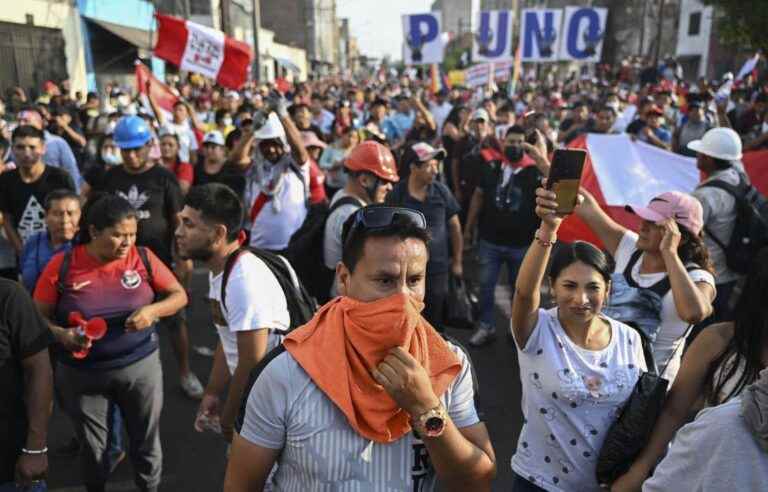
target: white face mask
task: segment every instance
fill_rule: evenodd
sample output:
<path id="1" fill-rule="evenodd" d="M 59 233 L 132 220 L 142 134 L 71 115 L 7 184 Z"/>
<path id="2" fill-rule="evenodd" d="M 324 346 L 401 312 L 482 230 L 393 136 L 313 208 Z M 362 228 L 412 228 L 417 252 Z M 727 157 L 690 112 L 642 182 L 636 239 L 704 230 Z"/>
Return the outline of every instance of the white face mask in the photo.
<path id="1" fill-rule="evenodd" d="M 764 121 L 762 124 L 762 133 L 768 133 L 768 121 Z"/>
<path id="2" fill-rule="evenodd" d="M 232 118 L 224 118 L 220 121 L 222 121 L 223 126 L 227 127 L 232 125 L 233 123 L 233 122 Z"/>
<path id="3" fill-rule="evenodd" d="M 613 109 L 618 112 L 620 107 L 620 103 L 617 101 L 610 101 L 606 103 L 606 107 L 612 108 Z"/>
<path id="4" fill-rule="evenodd" d="M 120 153 L 102 152 L 101 155 L 102 160 L 108 165 L 112 166 L 114 165 L 118 165 L 122 164 L 122 157 Z"/>

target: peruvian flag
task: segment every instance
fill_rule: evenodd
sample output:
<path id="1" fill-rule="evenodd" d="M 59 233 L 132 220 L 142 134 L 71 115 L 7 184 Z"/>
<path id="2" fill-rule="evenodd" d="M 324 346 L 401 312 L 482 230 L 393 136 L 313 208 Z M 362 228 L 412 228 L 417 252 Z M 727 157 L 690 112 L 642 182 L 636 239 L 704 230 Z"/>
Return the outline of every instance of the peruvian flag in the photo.
<path id="1" fill-rule="evenodd" d="M 228 37 L 218 30 L 171 16 L 156 14 L 158 22 L 158 40 L 154 50 L 155 56 L 175 64 L 182 70 L 198 73 L 214 80 L 220 85 L 232 89 L 239 89 L 246 82 L 252 57 L 251 48 L 246 44 Z"/>
<path id="2" fill-rule="evenodd" d="M 639 230 L 640 218 L 624 209 L 625 205 L 646 206 L 652 198 L 666 191 L 692 192 L 702 179 L 694 158 L 685 157 L 639 141 L 632 141 L 627 134 L 611 135 L 585 134 L 573 141 L 568 147 L 588 150 L 582 177 L 582 186 L 594 195 L 601 207 L 617 222 L 634 231 Z M 753 185 L 764 194 L 768 194 L 768 151 L 745 152 L 742 161 Z M 560 239 L 567 242 L 582 240 L 601 246 L 600 242 L 588 227 L 574 214 L 564 220 L 558 235 Z"/>
<path id="3" fill-rule="evenodd" d="M 152 109 L 148 99 L 147 86 L 149 81 L 149 90 L 154 100 L 164 114 L 166 121 L 172 121 L 172 112 L 174 104 L 178 101 L 178 96 L 165 84 L 153 76 L 149 68 L 138 60 L 135 63 L 135 70 L 137 89 L 142 104 L 145 108 Z"/>

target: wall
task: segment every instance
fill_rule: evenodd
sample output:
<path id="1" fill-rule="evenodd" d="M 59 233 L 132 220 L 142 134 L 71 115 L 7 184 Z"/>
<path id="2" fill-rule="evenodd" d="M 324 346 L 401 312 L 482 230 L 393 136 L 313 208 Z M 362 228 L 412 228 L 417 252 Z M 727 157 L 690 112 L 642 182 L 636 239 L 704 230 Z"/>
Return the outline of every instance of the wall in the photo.
<path id="1" fill-rule="evenodd" d="M 0 21 L 26 24 L 26 14 L 34 16 L 34 25 L 42 27 L 61 29 L 65 42 L 65 49 L 67 61 L 67 70 L 73 92 L 78 91 L 86 92 L 87 88 L 85 53 L 83 46 L 80 19 L 75 9 L 67 2 L 60 2 L 37 0 L 25 0 L 21 2 L 15 1 L 3 2 L 3 7 L 0 11 Z"/>
<path id="2" fill-rule="evenodd" d="M 681 57 L 699 57 L 698 64 L 697 76 L 705 76 L 709 64 L 710 46 L 710 40 L 712 32 L 713 7 L 706 7 L 700 2 L 696 0 L 682 0 L 680 7 L 680 17 L 676 50 L 676 56 Z M 689 27 L 691 14 L 697 12 L 701 12 L 699 31 L 697 35 L 689 35 Z"/>

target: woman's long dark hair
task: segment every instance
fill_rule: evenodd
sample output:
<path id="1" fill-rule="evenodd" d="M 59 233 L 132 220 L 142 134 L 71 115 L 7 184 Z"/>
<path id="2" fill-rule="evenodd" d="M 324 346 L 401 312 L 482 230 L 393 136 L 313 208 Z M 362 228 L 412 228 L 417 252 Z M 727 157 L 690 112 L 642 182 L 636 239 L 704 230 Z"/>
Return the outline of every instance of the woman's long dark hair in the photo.
<path id="1" fill-rule="evenodd" d="M 469 110 L 469 107 L 459 104 L 452 108 L 447 117 L 444 124 L 449 122 L 458 127 L 460 126 L 460 115 L 463 110 Z"/>
<path id="2" fill-rule="evenodd" d="M 765 299 L 768 291 L 768 246 L 759 252 L 753 261 L 734 309 L 734 330 L 733 335 L 725 350 L 710 366 L 706 380 L 705 398 L 708 404 L 715 405 L 722 403 L 738 395 L 748 385 L 757 380 L 759 372 L 765 367 L 762 356 L 768 343 L 768 304 Z M 732 390 L 721 400 L 719 396 L 730 381 L 735 383 Z M 743 364 L 743 373 L 738 373 Z"/>
<path id="3" fill-rule="evenodd" d="M 681 234 L 681 239 L 677 253 L 684 265 L 686 264 L 693 263 L 713 274 L 714 274 L 714 268 L 707 248 L 703 241 L 701 235 L 695 235 L 683 226 L 679 227 Z"/>
<path id="4" fill-rule="evenodd" d="M 76 244 L 87 244 L 91 242 L 92 238 L 88 227 L 93 226 L 100 231 L 104 229 L 115 225 L 128 218 L 137 218 L 136 210 L 133 207 L 126 199 L 114 194 L 106 193 L 91 193 L 88 200 L 84 206 L 82 211 L 78 234 L 76 240 Z"/>

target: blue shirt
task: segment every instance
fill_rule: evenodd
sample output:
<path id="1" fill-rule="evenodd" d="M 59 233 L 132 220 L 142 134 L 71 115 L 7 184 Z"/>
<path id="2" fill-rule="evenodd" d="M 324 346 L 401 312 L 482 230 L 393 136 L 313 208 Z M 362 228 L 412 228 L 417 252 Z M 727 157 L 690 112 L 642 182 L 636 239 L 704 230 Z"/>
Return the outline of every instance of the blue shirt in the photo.
<path id="1" fill-rule="evenodd" d="M 54 250 L 51 246 L 50 239 L 47 231 L 41 231 L 29 237 L 23 246 L 20 260 L 22 279 L 22 283 L 29 292 L 33 292 L 35 288 L 38 278 L 49 261 L 56 253 L 63 251 L 69 251 L 72 247 L 71 241 L 64 243 Z"/>
<path id="2" fill-rule="evenodd" d="M 69 173 L 75 185 L 76 191 L 79 193 L 83 180 L 78 168 L 76 159 L 68 143 L 62 138 L 45 131 L 45 141 L 46 149 L 43 158 L 44 163 L 49 166 L 61 168 Z"/>
<path id="3" fill-rule="evenodd" d="M 416 116 L 412 113 L 405 114 L 398 112 L 382 121 L 381 128 L 390 143 L 404 138 L 413 125 Z"/>

